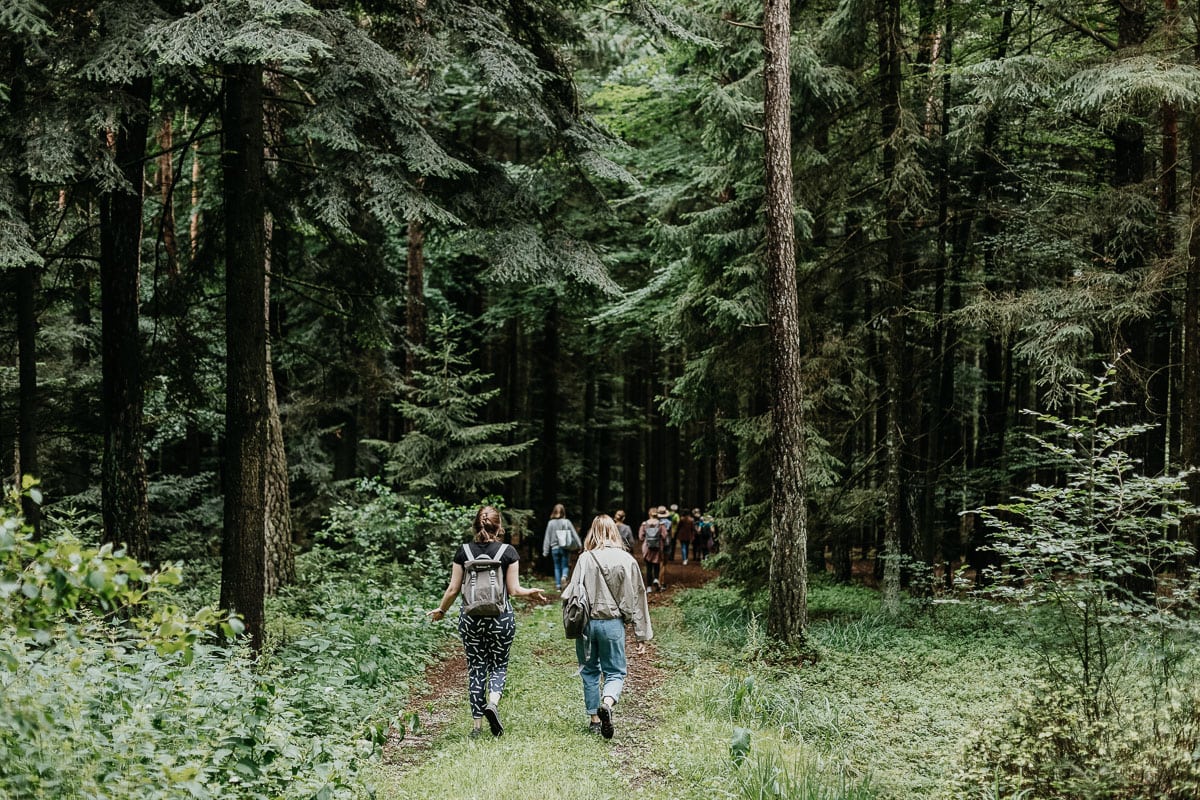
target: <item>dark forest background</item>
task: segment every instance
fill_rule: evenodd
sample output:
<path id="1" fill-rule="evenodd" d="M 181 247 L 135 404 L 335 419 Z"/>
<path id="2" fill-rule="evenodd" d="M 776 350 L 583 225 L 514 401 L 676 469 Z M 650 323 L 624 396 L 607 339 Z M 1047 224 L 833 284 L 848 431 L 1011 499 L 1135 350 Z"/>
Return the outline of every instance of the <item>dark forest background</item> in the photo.
<path id="1" fill-rule="evenodd" d="M 701 507 L 719 517 L 729 556 L 726 573 L 752 587 L 766 581 L 769 546 L 769 336 L 764 275 L 761 9 L 752 3 L 330 2 L 107 2 L 81 5 L 17 0 L 0 13 L 4 103 L 0 113 L 0 268 L 8 311 L 0 321 L 0 458 L 9 481 L 37 475 L 46 502 L 25 512 L 45 528 L 65 515 L 102 515 L 107 537 L 154 561 L 219 552 L 257 507 L 265 517 L 267 570 L 287 582 L 290 542 L 304 546 L 335 500 L 355 495 L 368 477 L 405 494 L 468 502 L 496 493 L 537 531 L 556 501 L 579 523 L 622 506 L 635 521 L 651 503 Z M 1200 244 L 1193 234 L 1197 176 L 1197 9 L 1185 3 L 843 0 L 804 4 L 792 12 L 792 108 L 802 372 L 807 440 L 810 563 L 849 579 L 853 558 L 873 556 L 889 531 L 914 563 L 984 565 L 988 529 L 972 511 L 1057 470 L 1025 438 L 1039 426 L 1026 409 L 1071 417 L 1075 385 L 1116 363 L 1123 421 L 1150 425 L 1132 445 L 1149 475 L 1196 464 L 1200 365 Z"/>

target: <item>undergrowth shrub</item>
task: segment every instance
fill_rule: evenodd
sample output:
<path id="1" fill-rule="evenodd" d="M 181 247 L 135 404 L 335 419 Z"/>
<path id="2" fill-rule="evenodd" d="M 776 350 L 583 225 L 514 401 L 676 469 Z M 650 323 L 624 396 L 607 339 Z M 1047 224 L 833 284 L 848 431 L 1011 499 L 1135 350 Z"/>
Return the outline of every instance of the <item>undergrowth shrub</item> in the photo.
<path id="1" fill-rule="evenodd" d="M 124 638 L 113 625 L 80 630 L 46 648 L 28 648 L 9 633 L 0 636 L 0 644 L 16 658 L 0 675 L 4 702 L 0 709 L 0 798 L 143 798 L 150 800 L 185 797 L 366 798 L 357 776 L 361 744 L 341 737 L 322 736 L 294 706 L 295 691 L 262 678 L 240 650 L 197 643 L 186 663 L 180 653 L 161 655 L 138 636 Z"/>
<path id="2" fill-rule="evenodd" d="M 332 735 L 350 728 L 355 736 L 379 743 L 407 700 L 410 678 L 419 675 L 446 630 L 430 624 L 424 612 L 429 599 L 410 589 L 383 586 L 366 579 L 355 580 L 331 580 L 312 587 L 305 617 L 289 617 L 278 621 L 271 630 L 286 628 L 286 633 L 272 634 L 274 642 L 269 660 L 273 672 L 294 692 L 294 709 L 312 722 L 316 730 Z"/>
<path id="3" fill-rule="evenodd" d="M 355 492 L 332 506 L 324 527 L 316 534 L 315 559 L 323 570 L 348 571 L 357 574 L 377 574 L 380 579 L 431 591 L 446 580 L 456 547 L 472 537 L 471 525 L 476 508 L 455 505 L 428 497 L 418 504 L 398 494 L 376 479 L 366 478 L 358 482 Z"/>
<path id="4" fill-rule="evenodd" d="M 272 648 L 255 662 L 245 651 L 224 641 L 241 632 L 240 622 L 208 606 L 186 614 L 173 604 L 183 571 L 178 564 L 153 573 L 111 547 L 89 548 L 67 530 L 49 541 L 33 542 L 15 507 L 0 508 L 0 757 L 0 798 L 279 798 L 354 799 L 373 796 L 362 775 L 364 759 L 378 752 L 388 725 L 406 690 L 406 677 L 420 670 L 440 633 L 423 616 L 420 590 L 379 578 L 383 568 L 361 575 L 333 570 L 327 553 L 304 571 L 311 583 L 293 589 L 291 598 L 272 599 Z"/>
<path id="5" fill-rule="evenodd" d="M 990 798 L 994 797 L 1057 798 L 1088 800 L 1189 800 L 1200 796 L 1200 691 L 1171 691 L 1159 707 L 1142 706 L 1120 717 L 1096 718 L 1089 713 L 1087 701 L 1076 688 L 1042 684 L 1019 698 L 1013 710 L 979 732 L 965 747 L 965 768 L 959 773 L 948 797 Z"/>
<path id="6" fill-rule="evenodd" d="M 1181 519 L 1196 512 L 1186 501 L 1184 475 L 1145 476 L 1127 446 L 1149 426 L 1109 422 L 1122 404 L 1106 400 L 1114 375 L 1112 368 L 1091 386 L 1078 386 L 1075 419 L 1036 415 L 1046 435 L 1032 437 L 1062 476 L 1056 483 L 1030 486 L 1023 496 L 979 513 L 990 524 L 1001 563 L 984 592 L 1014 624 L 1039 657 L 1042 690 L 983 731 L 967 750 L 957 796 L 1052 798 L 1068 800 L 1195 797 L 1200 768 L 1197 744 L 1197 699 L 1191 688 L 1197 673 L 1194 652 L 1197 587 L 1193 545 L 1180 535 Z"/>

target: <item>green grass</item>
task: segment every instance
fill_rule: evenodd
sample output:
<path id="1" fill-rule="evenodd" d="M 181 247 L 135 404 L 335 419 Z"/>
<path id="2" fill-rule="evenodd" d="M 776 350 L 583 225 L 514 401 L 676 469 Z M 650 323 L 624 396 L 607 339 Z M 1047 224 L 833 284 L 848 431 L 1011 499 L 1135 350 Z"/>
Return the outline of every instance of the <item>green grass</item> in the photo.
<path id="1" fill-rule="evenodd" d="M 675 800 L 774 798 L 781 800 L 872 800 L 935 797 L 957 769 L 963 740 L 984 720 L 995 715 L 1029 675 L 1030 663 L 1022 648 L 981 611 L 957 608 L 911 613 L 894 622 L 882 616 L 870 592 L 840 586 L 826 594 L 818 586 L 813 599 L 823 613 L 810 632 L 818 659 L 799 668 L 764 664 L 753 657 L 763 634 L 739 597 L 722 589 L 700 589 L 679 596 L 678 606 L 654 609 L 658 665 L 667 675 L 660 688 L 648 692 L 638 687 L 638 656 L 631 654 L 633 676 L 617 713 L 617 735 L 611 743 L 588 735 L 572 644 L 562 637 L 557 604 L 521 614 L 502 711 L 507 731 L 501 739 L 468 739 L 470 721 L 464 693 L 453 697 L 451 720 L 417 764 L 379 767 L 379 798 L 552 797 L 561 800 L 650 796 Z M 738 766 L 731 756 L 731 740 L 740 733 L 750 739 L 745 759 Z M 492 777 L 499 792 L 463 780 L 468 768 Z"/>

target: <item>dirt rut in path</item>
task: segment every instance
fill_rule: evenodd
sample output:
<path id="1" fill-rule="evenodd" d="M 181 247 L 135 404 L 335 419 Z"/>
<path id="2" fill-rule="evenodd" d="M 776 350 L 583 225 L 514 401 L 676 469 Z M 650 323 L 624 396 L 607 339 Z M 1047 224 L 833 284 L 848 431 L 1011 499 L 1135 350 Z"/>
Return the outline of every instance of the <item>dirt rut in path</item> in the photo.
<path id="1" fill-rule="evenodd" d="M 465 703 L 467 669 L 460 642 L 453 640 L 448 641 L 440 657 L 430 664 L 425 671 L 426 689 L 409 703 L 405 715 L 414 711 L 420 720 L 416 731 L 401 730 L 393 724 L 384 747 L 383 759 L 386 764 L 402 767 L 415 763 L 432 744 L 454 715 L 459 705 Z M 629 632 L 626 647 L 637 664 L 626 682 L 632 697 L 644 698 L 645 702 L 621 704 L 615 719 L 624 734 L 613 749 L 628 763 L 636 763 L 627 751 L 659 724 L 661 704 L 659 691 L 667 676 L 654 643 L 648 641 L 644 654 L 638 654 L 639 644 Z M 675 591 L 701 586 L 718 575 L 694 562 L 684 565 L 677 560 L 663 565 L 663 590 L 649 594 L 649 604 L 653 607 L 670 604 Z M 552 602 L 557 601 L 557 595 L 551 594 Z"/>

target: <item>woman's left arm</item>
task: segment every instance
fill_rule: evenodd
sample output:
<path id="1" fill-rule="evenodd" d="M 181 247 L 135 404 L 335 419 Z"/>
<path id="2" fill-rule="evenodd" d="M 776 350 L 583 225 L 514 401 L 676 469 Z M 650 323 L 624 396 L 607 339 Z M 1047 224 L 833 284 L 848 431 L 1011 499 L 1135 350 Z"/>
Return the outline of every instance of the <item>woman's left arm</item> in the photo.
<path id="1" fill-rule="evenodd" d="M 452 573 L 451 578 L 437 609 L 427 612 L 435 621 L 442 619 L 448 611 L 461 589 L 464 573 L 462 565 L 455 562 L 452 566 Z"/>
<path id="2" fill-rule="evenodd" d="M 519 561 L 514 561 L 508 566 L 506 577 L 506 587 L 509 595 L 513 597 L 532 597 L 536 602 L 541 603 L 548 602 L 543 590 L 536 588 L 530 588 L 522 587 L 519 582 Z"/>

